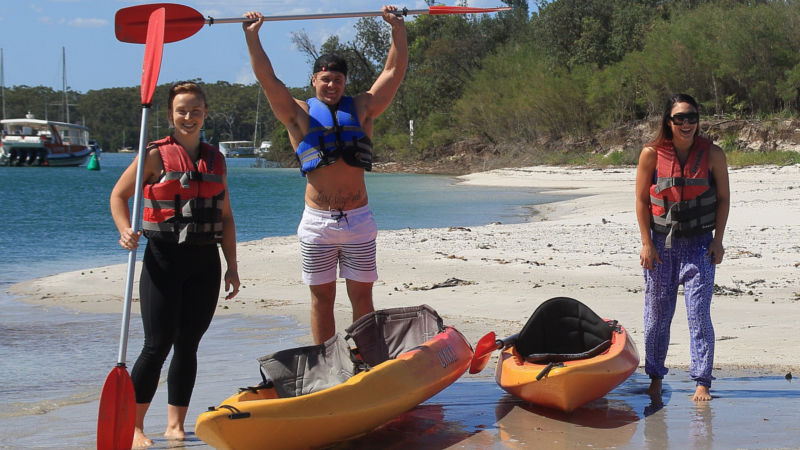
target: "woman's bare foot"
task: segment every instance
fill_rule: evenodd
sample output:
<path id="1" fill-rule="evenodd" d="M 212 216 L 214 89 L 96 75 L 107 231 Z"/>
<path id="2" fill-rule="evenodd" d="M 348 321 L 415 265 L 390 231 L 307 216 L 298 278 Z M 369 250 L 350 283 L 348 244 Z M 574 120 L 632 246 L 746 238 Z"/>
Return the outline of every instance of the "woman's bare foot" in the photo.
<path id="1" fill-rule="evenodd" d="M 657 396 L 661 395 L 662 391 L 662 379 L 658 378 L 653 378 L 650 385 L 646 391 L 648 395 L 652 396 L 656 395 Z"/>
<path id="2" fill-rule="evenodd" d="M 137 427 L 134 432 L 134 436 L 132 444 L 132 449 L 141 449 L 149 447 L 153 445 L 153 441 L 146 436 L 143 432 L 143 430 Z"/>
<path id="3" fill-rule="evenodd" d="M 169 429 L 169 428 L 164 432 L 164 437 L 169 440 L 185 440 L 185 431 L 186 430 L 174 428 L 176 429 Z"/>
<path id="4" fill-rule="evenodd" d="M 184 424 L 186 415 L 188 410 L 188 406 L 176 406 L 167 404 L 167 426 L 164 435 L 168 440 L 185 440 L 185 433 Z"/>
<path id="5" fill-rule="evenodd" d="M 709 390 L 709 387 L 698 385 L 692 401 L 711 401 L 712 397 Z"/>

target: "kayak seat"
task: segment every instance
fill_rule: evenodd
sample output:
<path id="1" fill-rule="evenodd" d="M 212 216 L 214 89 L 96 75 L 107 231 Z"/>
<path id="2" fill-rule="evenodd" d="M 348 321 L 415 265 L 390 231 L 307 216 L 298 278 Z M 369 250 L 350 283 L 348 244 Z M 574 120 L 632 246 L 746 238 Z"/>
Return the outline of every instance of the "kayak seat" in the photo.
<path id="1" fill-rule="evenodd" d="M 442 319 L 429 305 L 413 306 L 374 311 L 360 318 L 347 328 L 347 337 L 337 333 L 323 344 L 307 346 L 283 350 L 258 358 L 264 384 L 272 382 L 279 398 L 295 397 L 323 390 L 345 382 L 355 374 L 386 361 L 423 344 L 445 329 Z M 351 337 L 357 347 L 353 350 L 347 342 Z"/>
<path id="2" fill-rule="evenodd" d="M 588 307 L 577 300 L 566 297 L 556 297 L 543 302 L 533 313 L 519 334 L 515 346 L 517 353 L 533 363 L 549 363 L 591 358 L 606 351 L 610 346 L 613 333 L 613 325 L 608 323 Z"/>
<path id="3" fill-rule="evenodd" d="M 279 397 L 283 398 L 300 396 L 332 387 L 346 381 L 358 371 L 358 362 L 344 338 L 338 333 L 322 344 L 301 347 L 283 350 L 258 358 L 265 384 L 271 381 Z M 269 380 L 265 377 L 263 371 L 267 374 Z"/>
<path id="4" fill-rule="evenodd" d="M 361 359 L 370 366 L 374 366 L 410 350 L 428 341 L 445 329 L 442 319 L 434 309 L 427 305 L 422 305 L 411 307 L 402 307 L 380 310 L 369 313 L 356 320 L 346 330 L 347 334 L 346 339 L 352 338 L 355 344 L 357 352 Z"/>

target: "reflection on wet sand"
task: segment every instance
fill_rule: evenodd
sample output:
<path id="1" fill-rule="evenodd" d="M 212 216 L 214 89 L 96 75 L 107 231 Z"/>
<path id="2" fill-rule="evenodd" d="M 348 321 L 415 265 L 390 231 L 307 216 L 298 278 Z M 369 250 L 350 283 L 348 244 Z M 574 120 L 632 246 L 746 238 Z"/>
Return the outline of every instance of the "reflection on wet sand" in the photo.
<path id="1" fill-rule="evenodd" d="M 363 436 L 332 447 L 338 449 L 357 449 L 370 448 L 393 449 L 428 448 L 446 448 L 461 442 L 474 432 L 468 431 L 461 422 L 445 420 L 444 406 L 437 404 L 424 404 L 392 420 L 375 430 Z"/>
<path id="2" fill-rule="evenodd" d="M 709 401 L 695 402 L 693 411 L 689 418 L 689 435 L 692 442 L 691 448 L 712 448 L 714 442 L 713 429 L 713 410 Z"/>
<path id="3" fill-rule="evenodd" d="M 666 390 L 660 395 L 648 395 L 650 402 L 643 410 L 644 421 L 644 447 L 649 449 L 664 448 L 668 448 L 669 440 L 668 429 L 666 424 L 664 406 L 665 402 L 669 403 L 671 396 L 671 390 Z"/>
<path id="4" fill-rule="evenodd" d="M 787 381 L 784 376 L 730 377 L 719 375 L 712 388 L 713 401 L 696 403 L 691 400 L 695 387 L 686 372 L 672 371 L 665 378 L 663 396 L 652 398 L 645 393 L 650 380 L 642 373 L 636 373 L 606 396 L 568 414 L 528 404 L 504 392 L 491 378 L 463 378 L 425 403 L 361 437 L 326 448 L 333 449 L 431 449 L 596 448 L 654 449 L 674 448 L 800 448 L 800 423 L 796 420 L 800 394 L 800 384 Z M 190 433 L 188 440 L 177 446 L 163 440 L 157 440 L 155 449 L 177 448 L 210 449 Z"/>
<path id="5" fill-rule="evenodd" d="M 711 402 L 693 402 L 681 397 L 678 402 L 687 402 L 683 404 L 676 404 L 674 409 L 685 409 L 685 415 L 680 421 L 686 423 L 685 427 L 671 422 L 679 418 L 675 415 L 669 415 L 663 404 L 670 404 L 672 390 L 666 389 L 662 396 L 650 395 L 651 403 L 644 408 L 644 448 L 651 449 L 658 449 L 674 447 L 703 449 L 702 448 L 714 448 L 713 421 L 713 411 Z M 687 432 L 682 436 L 677 436 L 676 428 L 686 428 Z M 673 432 L 673 440 L 670 439 L 670 428 Z"/>
<path id="6" fill-rule="evenodd" d="M 500 390 L 492 379 L 456 383 L 425 404 L 403 415 L 366 435 L 333 447 L 337 449 L 386 448 L 392 449 L 409 448 L 442 449 L 449 448 L 510 448 L 545 445 L 549 448 L 565 448 L 577 445 L 600 447 L 624 447 L 636 431 L 640 417 L 631 404 L 620 398 L 604 398 L 591 402 L 569 414 L 526 403 Z"/>
<path id="7" fill-rule="evenodd" d="M 602 398 L 589 403 L 571 413 L 566 413 L 523 402 L 511 396 L 506 396 L 499 401 L 495 411 L 500 440 L 505 444 L 515 443 L 542 446 L 546 448 L 570 448 L 576 446 L 590 446 L 604 448 L 626 446 L 637 429 L 639 417 L 631 405 L 623 400 Z"/>
<path id="8" fill-rule="evenodd" d="M 333 448 L 339 449 L 388 448 L 460 449 L 555 448 L 625 448 L 648 449 L 683 448 L 800 448 L 800 424 L 795 420 L 797 403 L 800 398 L 800 385 L 788 382 L 783 376 L 739 378 L 719 376 L 712 389 L 713 400 L 709 402 L 693 402 L 694 384 L 685 372 L 673 371 L 665 379 L 662 396 L 651 397 L 646 394 L 649 378 L 642 373 L 635 373 L 625 382 L 606 396 L 568 414 L 529 404 L 504 392 L 490 379 L 478 378 L 462 379 L 424 404 L 366 435 Z"/>
<path id="9" fill-rule="evenodd" d="M 463 447 L 464 443 L 495 429 L 493 409 L 503 391 L 497 386 L 493 379 L 472 379 L 468 381 L 461 379 L 420 406 L 404 414 L 360 438 L 341 443 L 330 448 L 339 449 L 406 449 L 410 448 L 441 449 L 452 447 Z M 480 443 L 471 448 L 491 448 L 496 439 L 490 433 L 478 439 Z"/>

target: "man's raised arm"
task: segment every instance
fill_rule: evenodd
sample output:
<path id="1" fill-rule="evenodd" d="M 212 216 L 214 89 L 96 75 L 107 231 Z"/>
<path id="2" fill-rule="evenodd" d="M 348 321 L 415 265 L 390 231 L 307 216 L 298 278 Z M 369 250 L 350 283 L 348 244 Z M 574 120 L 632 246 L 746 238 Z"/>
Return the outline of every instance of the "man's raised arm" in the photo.
<path id="1" fill-rule="evenodd" d="M 262 46 L 259 35 L 259 30 L 263 22 L 260 18 L 264 17 L 259 12 L 246 12 L 245 16 L 256 21 L 243 23 L 243 28 L 254 74 L 259 82 L 277 119 L 283 123 L 292 136 L 300 135 L 302 140 L 302 134 L 298 124 L 298 116 L 304 112 L 297 99 L 293 98 L 285 84 L 276 76 L 271 63 Z"/>
<path id="2" fill-rule="evenodd" d="M 392 26 L 392 41 L 383 70 L 369 90 L 364 95 L 366 99 L 365 107 L 366 119 L 370 119 L 379 115 L 388 107 L 402 82 L 408 65 L 408 53 L 406 29 L 403 17 L 395 14 L 397 7 L 393 6 L 384 6 L 382 18 Z"/>

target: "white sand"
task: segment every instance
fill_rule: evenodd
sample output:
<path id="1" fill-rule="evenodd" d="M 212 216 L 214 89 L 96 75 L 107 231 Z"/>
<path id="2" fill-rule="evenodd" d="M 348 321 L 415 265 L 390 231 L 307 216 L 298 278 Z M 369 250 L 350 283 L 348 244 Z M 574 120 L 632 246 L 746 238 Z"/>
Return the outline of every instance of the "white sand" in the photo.
<path id="1" fill-rule="evenodd" d="M 632 335 L 643 358 L 642 308 L 643 304 L 643 279 L 639 261 L 640 244 L 634 209 L 635 168 L 616 168 L 603 170 L 537 167 L 493 171 L 461 177 L 466 184 L 494 186 L 529 186 L 580 198 L 537 206 L 530 223 L 447 229 L 411 229 L 379 232 L 378 252 L 380 279 L 374 287 L 375 308 L 428 304 L 437 310 L 449 325 L 457 326 L 473 344 L 489 330 L 501 337 L 518 332 L 539 303 L 554 296 L 569 296 L 582 301 L 603 317 L 619 320 Z M 718 266 L 716 280 L 719 288 L 711 306 L 717 342 L 715 367 L 731 369 L 746 368 L 796 369 L 800 364 L 795 327 L 800 311 L 800 165 L 785 167 L 761 167 L 730 170 L 732 205 L 725 237 L 726 259 Z M 239 244 L 241 292 L 233 301 L 220 300 L 219 313 L 291 315 L 304 324 L 308 322 L 309 289 L 300 282 L 299 246 L 294 235 Z M 89 312 L 121 312 L 126 264 L 54 275 L 13 285 L 12 291 L 31 303 L 62 306 Z M 667 364 L 682 369 L 689 365 L 689 340 L 684 303 L 679 299 Z M 340 282 L 336 310 L 339 331 L 351 322 L 349 301 Z M 438 287 L 450 279 L 455 286 Z"/>

